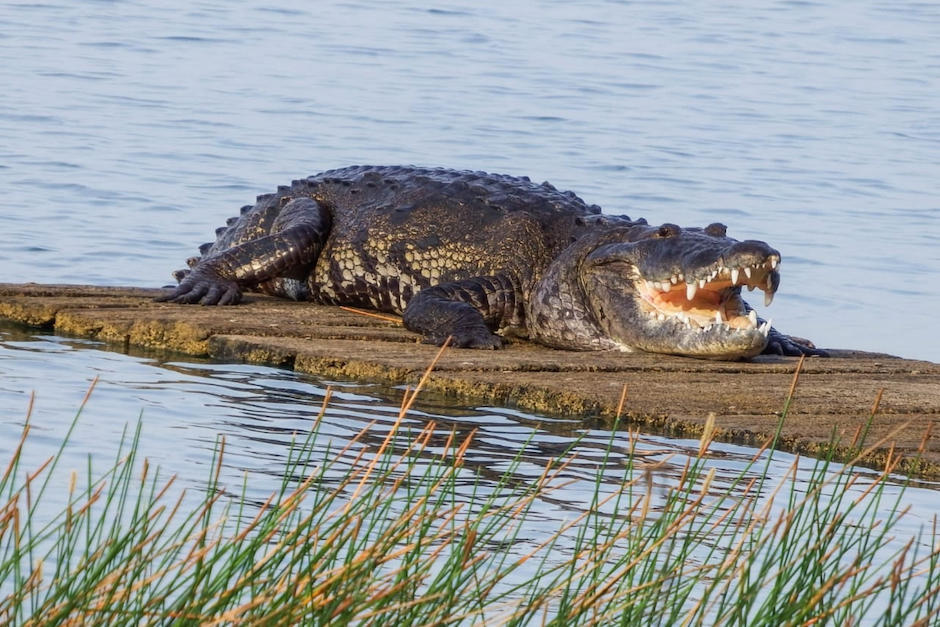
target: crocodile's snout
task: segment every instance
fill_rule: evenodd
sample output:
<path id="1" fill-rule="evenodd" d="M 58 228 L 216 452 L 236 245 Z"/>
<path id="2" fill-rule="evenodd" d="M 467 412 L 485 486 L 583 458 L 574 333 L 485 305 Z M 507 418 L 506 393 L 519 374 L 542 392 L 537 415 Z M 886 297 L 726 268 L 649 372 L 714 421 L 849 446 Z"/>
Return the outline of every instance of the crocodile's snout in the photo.
<path id="1" fill-rule="evenodd" d="M 536 291 L 532 316 L 551 309 L 568 309 L 563 321 L 550 321 L 544 312 L 537 332 L 544 343 L 578 343 L 582 345 L 726 359 L 746 358 L 761 352 L 767 346 L 771 323 L 760 320 L 741 298 L 741 288 L 762 290 L 769 305 L 780 283 L 780 253 L 764 242 L 754 240 L 738 241 L 728 237 L 724 225 L 714 224 L 701 228 L 681 228 L 673 224 L 654 226 L 636 224 L 628 228 L 614 229 L 602 237 L 585 238 L 558 260 Z"/>
<path id="2" fill-rule="evenodd" d="M 610 246 L 592 253 L 584 270 L 586 277 L 585 288 L 592 301 L 617 300 L 620 316 L 605 316 L 601 326 L 608 333 L 628 346 L 650 351 L 723 358 L 744 358 L 758 353 L 767 345 L 771 322 L 762 322 L 741 298 L 741 288 L 764 290 L 766 304 L 770 304 L 780 283 L 780 253 L 764 242 L 755 240 L 737 241 L 727 237 L 724 225 L 714 224 L 702 229 L 682 229 L 668 224 L 659 227 L 654 234 L 627 244 Z M 609 276 L 610 265 L 603 262 L 611 256 L 616 256 L 624 265 L 618 276 Z M 618 278 L 621 284 L 620 296 L 604 286 L 617 285 Z M 596 279 L 605 274 L 603 281 Z"/>

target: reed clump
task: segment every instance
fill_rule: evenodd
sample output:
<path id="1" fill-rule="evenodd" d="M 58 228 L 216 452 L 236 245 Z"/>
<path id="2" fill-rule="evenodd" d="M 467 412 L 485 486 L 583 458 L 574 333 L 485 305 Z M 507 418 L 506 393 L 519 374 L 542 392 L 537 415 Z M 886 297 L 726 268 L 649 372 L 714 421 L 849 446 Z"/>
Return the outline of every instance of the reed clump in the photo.
<path id="1" fill-rule="evenodd" d="M 618 462 L 623 478 L 613 490 L 601 467 L 589 506 L 549 530 L 526 519 L 533 502 L 567 486 L 569 453 L 546 464 L 539 479 L 523 486 L 512 479 L 522 453 L 496 481 L 468 480 L 462 464 L 474 437 L 440 432 L 432 422 L 416 433 L 405 434 L 397 423 L 378 447 L 359 446 L 368 429 L 326 456 L 315 444 L 320 437 L 320 419 L 291 447 L 279 489 L 262 502 L 229 492 L 220 482 L 226 443 L 218 441 L 208 482 L 195 508 L 182 496 L 186 492 L 138 457 L 139 425 L 109 470 L 97 476 L 71 477 L 66 504 L 52 515 L 38 505 L 50 497 L 50 482 L 62 450 L 36 469 L 21 468 L 22 448 L 29 443 L 29 421 L 0 480 L 0 622 L 7 624 L 363 624 L 416 625 L 464 624 L 779 625 L 937 625 L 940 608 L 940 539 L 936 524 L 897 544 L 894 530 L 904 515 L 898 490 L 886 490 L 892 462 L 874 482 L 822 458 L 795 488 L 796 463 L 786 477 L 769 477 L 766 451 L 758 453 L 730 489 L 712 490 L 714 472 L 700 461 L 709 448 L 711 429 L 705 428 L 698 453 L 666 493 L 654 488 L 655 466 Z M 400 424 L 418 393 L 407 394 L 398 418 Z M 863 480 L 866 490 L 848 490 Z"/>

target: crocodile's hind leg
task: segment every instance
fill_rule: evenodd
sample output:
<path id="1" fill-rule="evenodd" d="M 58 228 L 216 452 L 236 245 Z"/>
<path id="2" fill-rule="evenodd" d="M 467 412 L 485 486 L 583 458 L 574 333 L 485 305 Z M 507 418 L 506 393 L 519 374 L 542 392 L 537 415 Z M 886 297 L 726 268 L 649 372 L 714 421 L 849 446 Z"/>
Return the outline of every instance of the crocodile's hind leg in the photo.
<path id="1" fill-rule="evenodd" d="M 496 349 L 502 347 L 502 339 L 493 333 L 495 329 L 516 324 L 521 320 L 522 312 L 516 295 L 517 289 L 507 277 L 498 275 L 480 277 L 445 283 L 423 289 L 410 300 L 403 313 L 404 326 L 423 335 L 425 342 L 440 345 L 450 336 L 454 347 Z"/>
<path id="2" fill-rule="evenodd" d="M 331 223 L 329 213 L 310 197 L 293 199 L 282 208 L 268 235 L 241 243 L 200 260 L 172 291 L 156 300 L 180 303 L 200 303 L 206 305 L 228 305 L 240 302 L 242 290 L 276 278 L 296 275 L 298 271 L 311 266 L 316 260 L 328 235 Z"/>

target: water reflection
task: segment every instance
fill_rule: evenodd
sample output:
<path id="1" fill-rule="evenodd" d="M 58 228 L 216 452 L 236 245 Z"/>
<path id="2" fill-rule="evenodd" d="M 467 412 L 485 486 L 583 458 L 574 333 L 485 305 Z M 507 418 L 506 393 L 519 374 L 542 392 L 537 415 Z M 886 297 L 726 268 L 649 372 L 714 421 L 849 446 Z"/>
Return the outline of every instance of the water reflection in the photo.
<path id="1" fill-rule="evenodd" d="M 37 394 L 32 418 L 34 442 L 41 443 L 25 466 L 37 466 L 70 422 L 91 379 L 100 379 L 67 453 L 78 468 L 87 453 L 100 459 L 113 459 L 126 425 L 140 416 L 144 427 L 141 454 L 190 485 L 202 486 L 208 477 L 207 465 L 220 437 L 225 439 L 224 469 L 231 484 L 240 486 L 245 473 L 252 477 L 248 487 L 250 498 L 264 500 L 278 485 L 293 442 L 302 441 L 317 424 L 316 456 L 323 460 L 359 437 L 336 467 L 338 472 L 358 454 L 378 450 L 396 424 L 405 389 L 353 382 L 321 379 L 284 370 L 247 365 L 183 362 L 150 355 L 125 355 L 101 349 L 97 342 L 26 333 L 0 326 L 0 402 L 4 408 L 0 425 L 0 442 L 16 442 L 32 389 Z M 533 519 L 563 520 L 590 507 L 598 475 L 602 491 L 612 491 L 639 472 L 661 498 L 676 486 L 679 478 L 698 453 L 698 441 L 588 427 L 580 420 L 535 415 L 512 409 L 487 406 L 463 407 L 446 398 L 423 394 L 403 419 L 391 446 L 400 455 L 430 421 L 436 425 L 434 434 L 418 457 L 420 463 L 443 454 L 451 436 L 460 441 L 474 434 L 459 477 L 462 487 L 477 488 L 506 481 L 523 488 L 539 480 L 548 465 L 565 458 L 568 464 L 557 478 L 568 485 L 539 499 L 533 509 Z M 747 447 L 715 443 L 706 456 L 706 469 L 715 472 L 709 491 L 715 497 L 742 489 L 742 480 L 758 479 L 766 470 L 771 485 L 791 472 L 795 457 L 777 452 L 770 463 L 753 463 L 756 451 Z M 926 522 L 934 512 L 932 484 L 919 484 L 923 489 L 907 493 L 915 508 L 909 520 Z M 812 471 L 814 460 L 802 460 L 796 466 L 797 483 Z M 878 473 L 860 469 L 862 476 L 874 480 Z M 332 396 L 324 408 L 327 388 Z"/>
<path id="2" fill-rule="evenodd" d="M 37 515 L 52 517 L 63 507 L 69 472 L 101 474 L 126 450 L 127 426 L 139 418 L 143 427 L 139 455 L 158 467 L 163 481 L 175 474 L 177 485 L 188 488 L 182 507 L 198 508 L 215 467 L 213 454 L 225 439 L 219 485 L 224 494 L 244 504 L 230 521 L 248 522 L 265 502 L 285 485 L 290 489 L 325 464 L 317 494 L 340 490 L 340 502 L 351 497 L 355 484 L 346 484 L 349 470 L 376 455 L 388 437 L 393 457 L 412 467 L 411 474 L 390 495 L 389 516 L 403 512 L 426 469 L 439 459 L 452 457 L 455 443 L 474 435 L 453 480 L 453 503 L 465 517 L 502 504 L 512 506 L 536 484 L 549 486 L 532 500 L 521 524 L 487 540 L 487 546 L 517 560 L 551 541 L 550 562 L 575 556 L 584 525 L 603 536 L 644 516 L 676 515 L 676 497 L 683 506 L 701 498 L 700 512 L 744 524 L 766 505 L 767 520 L 778 516 L 789 499 L 802 500 L 813 487 L 810 483 L 816 461 L 776 452 L 771 460 L 748 447 L 712 443 L 695 482 L 680 479 L 698 453 L 699 442 L 592 427 L 582 421 L 487 406 L 462 407 L 445 398 L 426 395 L 399 421 L 399 408 L 406 390 L 350 381 L 326 380 L 274 368 L 177 360 L 166 356 L 112 353 L 96 342 L 28 333 L 0 325 L 0 457 L 7 458 L 18 439 L 33 390 L 32 429 L 21 468 L 37 469 L 59 446 L 92 379 L 99 381 L 60 460 L 49 496 L 45 496 Z M 885 565 L 913 537 L 920 552 L 933 551 L 929 531 L 936 515 L 936 484 L 921 483 L 898 496 L 905 479 L 898 476 L 877 501 L 867 500 L 879 519 L 891 518 L 898 507 L 911 508 L 891 530 L 894 537 L 883 550 Z M 741 527 L 689 524 L 679 534 L 690 534 L 696 546 L 686 565 L 704 564 L 738 546 Z M 848 516 L 845 525 L 860 519 L 862 529 L 871 524 L 864 511 L 854 512 L 848 504 L 876 480 L 878 472 L 860 469 L 855 484 L 835 483 L 822 489 Z M 314 428 L 318 435 L 304 454 L 308 464 L 284 475 L 289 460 Z M 538 573 L 538 560 L 523 561 L 506 587 Z M 419 451 L 413 447 L 416 436 L 431 423 L 435 428 Z M 738 500 L 758 493 L 753 509 L 736 507 Z M 782 496 L 770 503 L 766 497 L 780 486 Z M 705 495 L 702 477 L 711 474 Z M 552 477 L 543 484 L 548 467 Z"/>

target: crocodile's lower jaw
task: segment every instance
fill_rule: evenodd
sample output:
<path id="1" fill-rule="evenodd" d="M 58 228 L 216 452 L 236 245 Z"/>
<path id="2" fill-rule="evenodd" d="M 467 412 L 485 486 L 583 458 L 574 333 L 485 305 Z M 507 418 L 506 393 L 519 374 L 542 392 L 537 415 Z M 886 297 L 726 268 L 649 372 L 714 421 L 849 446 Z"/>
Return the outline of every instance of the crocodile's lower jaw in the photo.
<path id="1" fill-rule="evenodd" d="M 736 290 L 722 295 L 720 305 L 708 309 L 700 307 L 686 308 L 664 305 L 651 300 L 642 295 L 638 305 L 638 310 L 645 315 L 647 321 L 663 323 L 668 321 L 684 327 L 684 331 L 689 333 L 710 331 L 715 327 L 719 329 L 760 332 L 766 339 L 772 324 L 768 321 L 760 323 L 754 310 L 748 311 Z"/>

